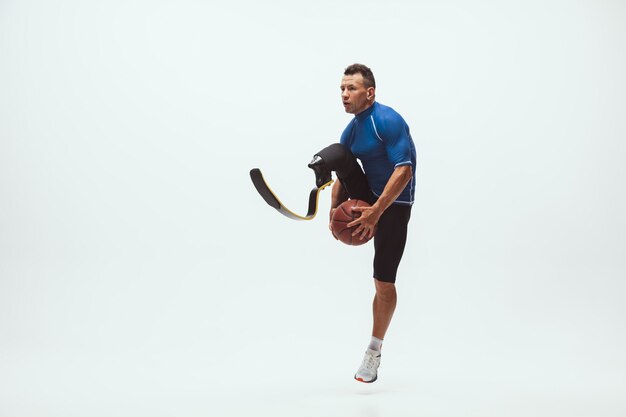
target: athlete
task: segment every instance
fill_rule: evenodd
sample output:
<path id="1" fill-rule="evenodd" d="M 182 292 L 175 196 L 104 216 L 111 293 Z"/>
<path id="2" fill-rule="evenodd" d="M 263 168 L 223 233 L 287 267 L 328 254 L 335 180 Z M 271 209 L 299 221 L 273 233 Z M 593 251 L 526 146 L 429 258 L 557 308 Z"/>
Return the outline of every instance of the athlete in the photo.
<path id="1" fill-rule="evenodd" d="M 407 235 L 407 229 L 415 192 L 416 150 L 407 125 L 403 118 L 391 108 L 375 101 L 376 83 L 371 69 L 361 64 L 353 64 L 346 68 L 340 86 L 343 105 L 346 112 L 355 115 L 342 134 L 340 142 L 329 146 L 316 154 L 309 165 L 315 172 L 317 185 L 321 186 L 331 179 L 331 171 L 335 171 L 337 178 L 332 189 L 330 217 L 340 204 L 348 199 L 360 199 L 370 203 L 372 207 L 355 207 L 362 215 L 347 226 L 356 228 L 352 235 L 362 239 L 375 233 L 374 241 L 375 252 L 373 266 L 373 275 L 376 293 L 373 302 L 373 328 L 370 342 L 361 365 L 354 377 L 358 381 L 369 383 L 376 381 L 381 358 L 382 343 L 393 316 L 397 301 L 395 284 L 397 270 L 404 251 Z M 361 161 L 362 167 L 357 163 L 357 158 Z"/>

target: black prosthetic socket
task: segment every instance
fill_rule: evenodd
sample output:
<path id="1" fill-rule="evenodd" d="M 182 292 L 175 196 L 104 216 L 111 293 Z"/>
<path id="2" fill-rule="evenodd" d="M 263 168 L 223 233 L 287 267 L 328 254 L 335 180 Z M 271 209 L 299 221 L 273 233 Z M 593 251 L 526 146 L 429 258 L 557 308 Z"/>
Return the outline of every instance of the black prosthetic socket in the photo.
<path id="1" fill-rule="evenodd" d="M 323 159 L 319 156 L 315 155 L 312 161 L 307 166 L 314 171 L 316 178 L 316 185 L 318 188 L 322 186 L 332 180 L 331 170 L 327 166 Z"/>
<path id="2" fill-rule="evenodd" d="M 351 199 L 361 199 L 373 205 L 374 197 L 369 186 L 367 179 L 355 157 L 346 147 L 339 143 L 335 143 L 323 149 L 314 156 L 314 158 L 308 166 L 313 169 L 316 175 L 316 185 L 319 187 L 332 179 L 331 171 L 335 171 L 344 188 Z"/>

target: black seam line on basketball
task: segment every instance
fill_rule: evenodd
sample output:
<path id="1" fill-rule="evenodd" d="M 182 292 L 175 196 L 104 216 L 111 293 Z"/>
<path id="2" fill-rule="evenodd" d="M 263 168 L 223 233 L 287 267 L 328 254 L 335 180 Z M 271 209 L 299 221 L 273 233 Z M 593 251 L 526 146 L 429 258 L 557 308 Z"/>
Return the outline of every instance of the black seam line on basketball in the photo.
<path id="1" fill-rule="evenodd" d="M 351 221 L 355 219 L 357 219 L 362 216 L 350 216 L 346 215 L 346 217 L 349 217 Z M 338 222 L 341 222 L 346 221 L 348 220 L 337 219 L 336 220 L 334 215 L 333 218 L 331 220 Z"/>

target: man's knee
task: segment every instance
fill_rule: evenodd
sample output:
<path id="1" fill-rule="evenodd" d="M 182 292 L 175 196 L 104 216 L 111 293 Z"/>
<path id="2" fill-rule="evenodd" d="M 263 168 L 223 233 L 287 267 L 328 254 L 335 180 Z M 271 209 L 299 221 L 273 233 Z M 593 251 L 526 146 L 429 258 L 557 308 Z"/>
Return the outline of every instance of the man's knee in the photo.
<path id="1" fill-rule="evenodd" d="M 317 187 L 321 187 L 332 179 L 331 171 L 335 171 L 340 179 L 344 173 L 349 172 L 351 168 L 350 164 L 351 162 L 350 158 L 354 159 L 354 158 L 347 148 L 339 143 L 335 143 L 328 146 L 314 155 L 313 159 L 307 166 L 315 171 L 316 179 L 316 183 Z"/>
<path id="2" fill-rule="evenodd" d="M 355 158 L 347 147 L 339 143 L 335 143 L 328 146 L 317 153 L 315 155 L 323 160 L 326 167 L 331 170 L 337 172 L 339 176 L 346 175 L 350 173 L 353 167 L 356 162 Z"/>
<path id="3" fill-rule="evenodd" d="M 376 295 L 384 301 L 392 301 L 396 296 L 396 289 L 394 283 L 385 282 L 375 278 Z"/>

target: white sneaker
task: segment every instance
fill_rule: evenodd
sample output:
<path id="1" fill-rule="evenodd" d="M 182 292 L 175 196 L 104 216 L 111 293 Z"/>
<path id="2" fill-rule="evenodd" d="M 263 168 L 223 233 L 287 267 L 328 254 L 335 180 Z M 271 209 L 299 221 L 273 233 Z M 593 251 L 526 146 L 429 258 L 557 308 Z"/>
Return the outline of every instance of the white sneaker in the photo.
<path id="1" fill-rule="evenodd" d="M 355 375 L 354 378 L 358 381 L 366 383 L 371 383 L 377 380 L 377 370 L 380 365 L 381 356 L 381 352 L 370 349 L 367 349 L 361 366 Z"/>

